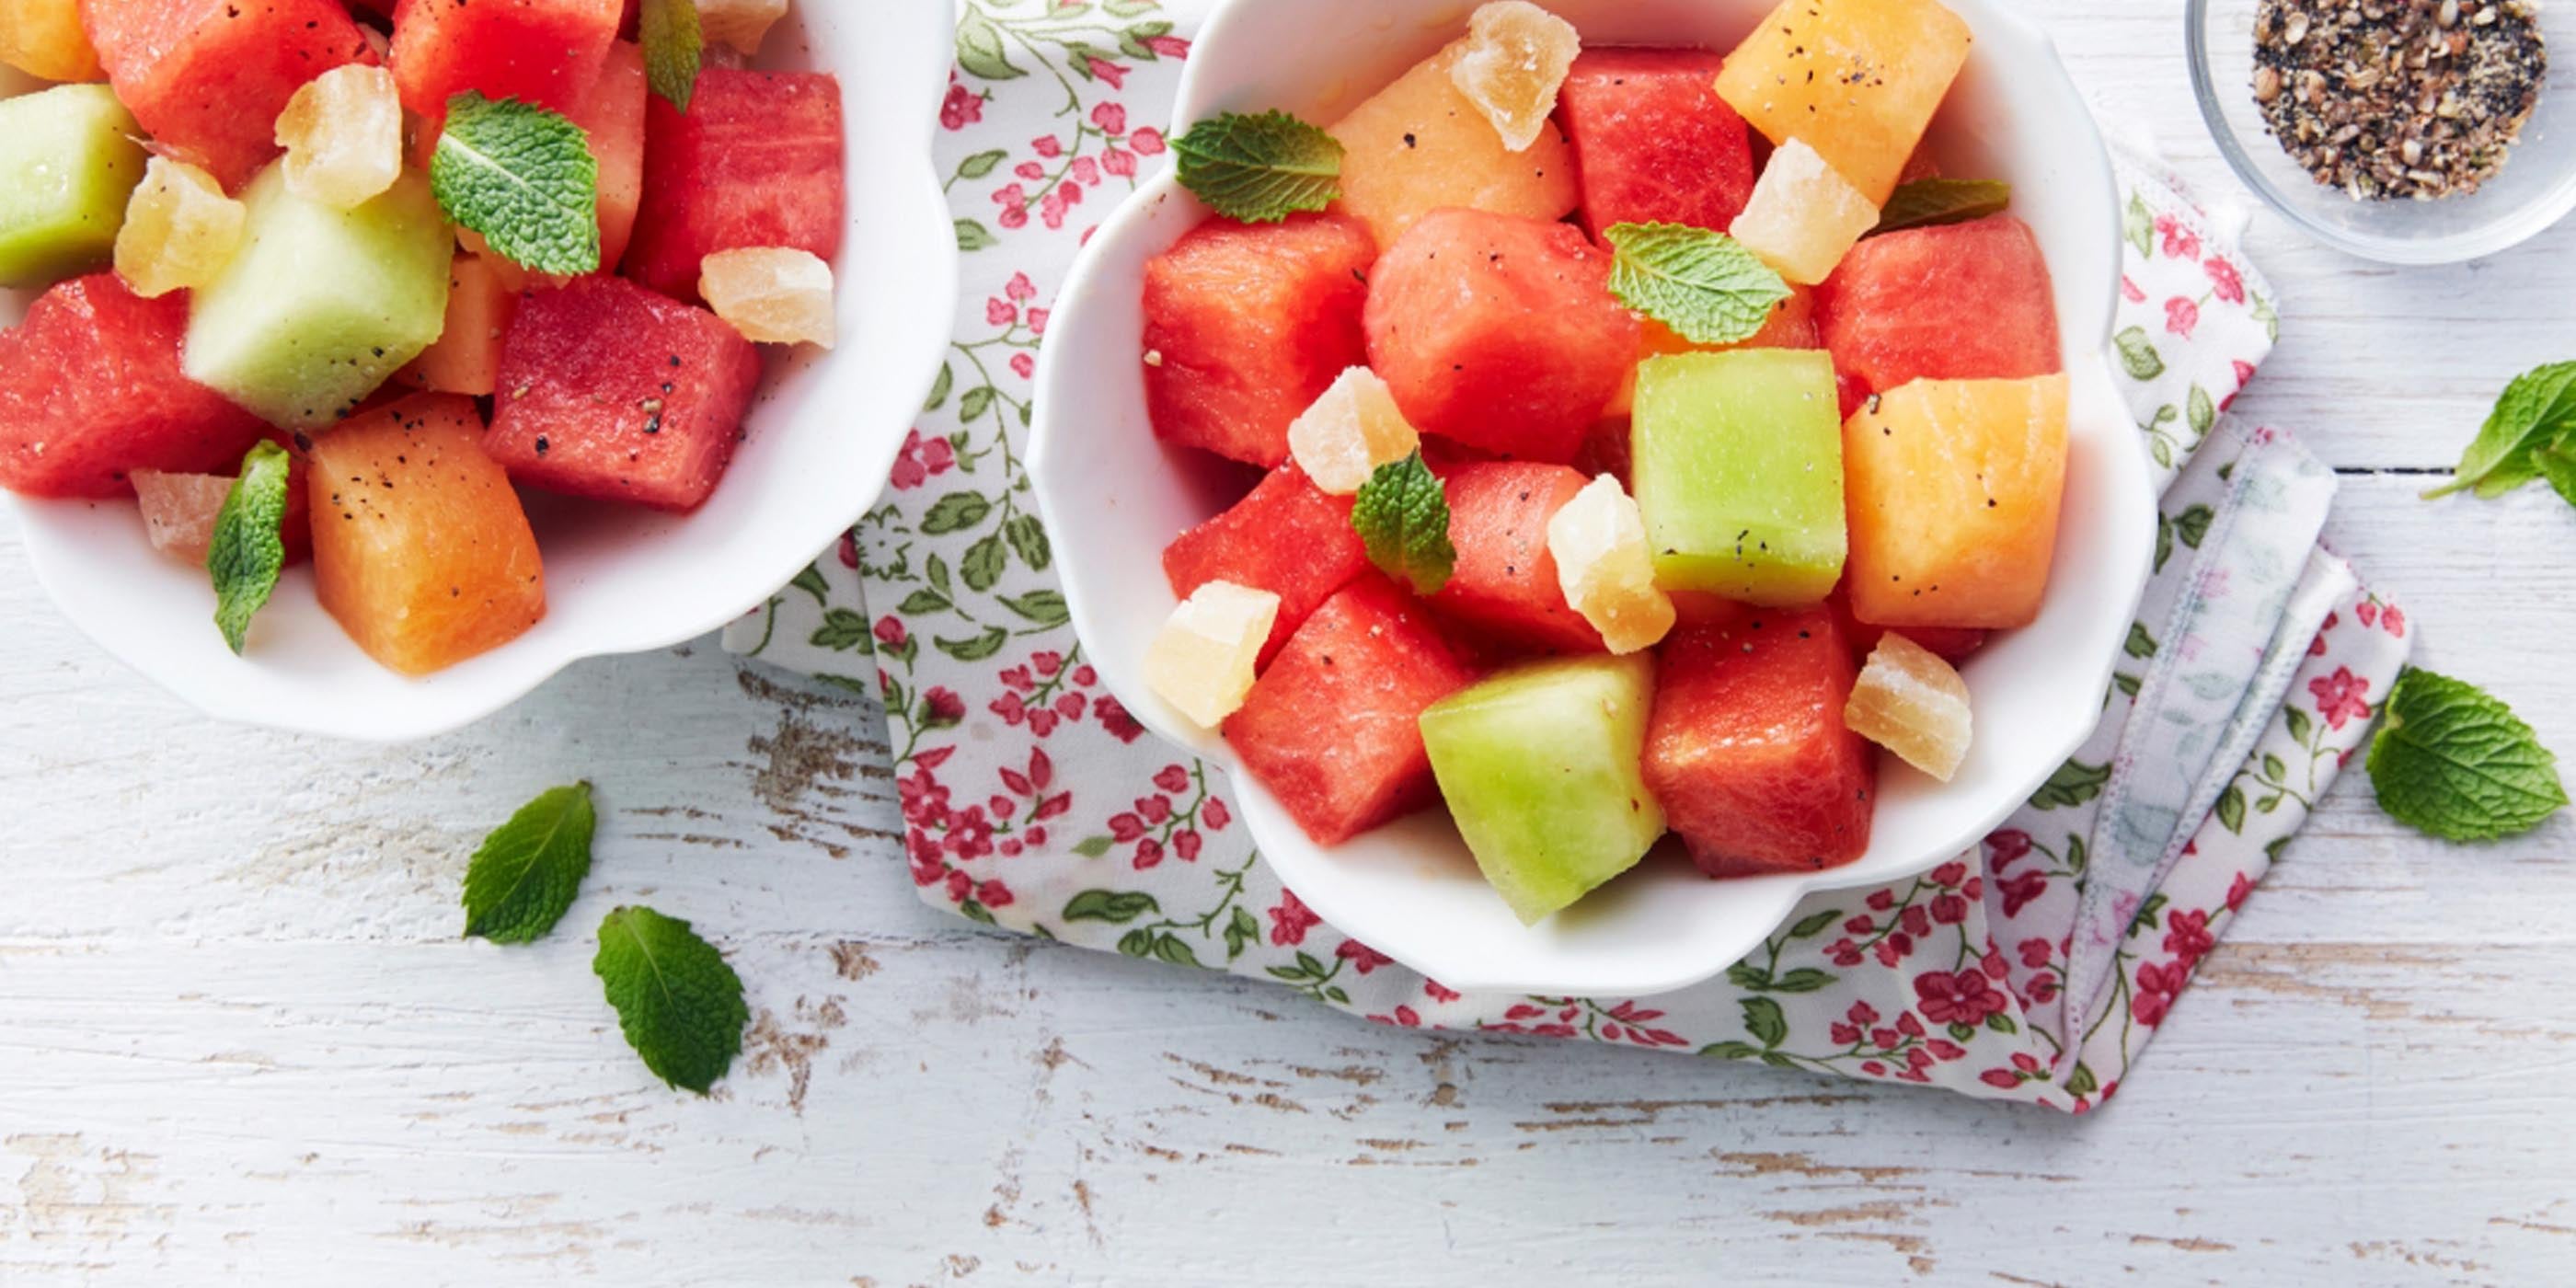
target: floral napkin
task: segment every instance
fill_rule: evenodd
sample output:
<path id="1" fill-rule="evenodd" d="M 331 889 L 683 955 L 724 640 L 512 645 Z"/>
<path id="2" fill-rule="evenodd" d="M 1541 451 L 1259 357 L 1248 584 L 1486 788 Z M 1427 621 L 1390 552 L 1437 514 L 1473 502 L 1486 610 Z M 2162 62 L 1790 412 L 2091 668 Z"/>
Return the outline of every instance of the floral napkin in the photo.
<path id="1" fill-rule="evenodd" d="M 1036 350 L 1048 329 L 1048 301 L 1090 229 L 1167 154 L 1162 118 L 1205 0 L 968 0 L 959 12 L 959 61 L 942 115 L 941 155 L 966 266 L 966 296 L 950 358 L 881 499 L 837 549 L 726 636 L 738 653 L 882 694 L 889 713 L 911 876 L 924 898 L 985 923 L 1142 958 L 1261 977 L 1381 1023 L 1581 1038 L 1949 1089 L 2082 1112 L 2109 1099 L 2201 960 L 2357 747 L 2410 648 L 2406 619 L 2317 544 L 2336 480 L 2285 434 L 2235 424 L 2224 410 L 2277 338 L 2268 285 L 2148 151 L 2117 148 L 2127 250 L 2116 365 L 2164 489 L 2156 569 L 2095 737 L 1983 846 L 1907 883 L 1815 895 L 1724 978 L 1658 998 L 1461 995 L 1321 923 L 1254 853 L 1218 774 L 1145 733 L 1101 686 L 1071 631 L 1021 466 Z"/>

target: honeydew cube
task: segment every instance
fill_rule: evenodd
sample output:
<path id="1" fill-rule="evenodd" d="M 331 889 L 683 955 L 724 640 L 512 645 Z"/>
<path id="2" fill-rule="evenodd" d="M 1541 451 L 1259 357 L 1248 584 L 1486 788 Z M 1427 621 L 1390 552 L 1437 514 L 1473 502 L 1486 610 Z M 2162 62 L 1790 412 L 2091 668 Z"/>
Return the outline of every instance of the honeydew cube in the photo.
<path id="1" fill-rule="evenodd" d="M 1841 577 L 1847 549 L 1838 395 L 1830 355 L 1812 350 L 1752 349 L 1656 357 L 1640 365 L 1632 429 L 1632 480 L 1655 562 L 1657 584 L 1669 593 L 1700 592 L 1763 607 L 1790 607 L 1821 603 Z"/>
<path id="2" fill-rule="evenodd" d="M 0 287 L 39 287 L 108 263 L 130 193 L 145 172 L 146 152 L 136 139 L 141 129 L 106 84 L 74 84 L 0 100 Z"/>
<path id="3" fill-rule="evenodd" d="M 760 247 L 719 251 L 703 258 L 699 290 L 711 309 L 753 342 L 786 344 L 811 343 L 828 350 L 835 344 L 834 279 L 830 266 L 811 252 L 794 248 Z"/>
<path id="4" fill-rule="evenodd" d="M 1277 594 L 1220 580 L 1205 583 L 1177 606 L 1150 646 L 1146 661 L 1148 684 L 1163 699 L 1200 727 L 1214 730 L 1241 707 L 1256 680 L 1256 662 L 1274 624 L 1281 602 Z"/>
<path id="5" fill-rule="evenodd" d="M 1971 745 L 1973 725 L 1969 689 L 1950 663 L 1897 632 L 1884 634 L 1859 676 L 1843 714 L 1847 727 L 1940 781 L 1950 782 Z"/>
<path id="6" fill-rule="evenodd" d="M 768 30 L 789 9 L 789 0 L 697 0 L 696 6 L 702 35 L 705 40 L 725 44 L 747 57 L 757 55 Z"/>
<path id="7" fill-rule="evenodd" d="M 1349 368 L 1288 428 L 1290 455 L 1319 490 L 1330 495 L 1355 495 L 1379 466 L 1405 459 L 1419 447 L 1419 434 L 1404 417 L 1385 382 L 1366 366 Z"/>
<path id="8" fill-rule="evenodd" d="M 1972 36 L 1966 23 L 1937 0 L 1783 0 L 1726 59 L 1714 86 L 1719 96 L 1776 144 L 1804 139 L 1873 204 L 1884 204 L 1967 57 Z"/>
<path id="9" fill-rule="evenodd" d="M 1548 125 L 1562 85 L 1582 46 L 1575 26 L 1526 0 L 1493 0 L 1471 13 L 1468 34 L 1449 71 L 1457 89 L 1485 115 L 1511 153 L 1527 152 Z"/>
<path id="10" fill-rule="evenodd" d="M 136 294 L 149 298 L 203 285 L 215 279 L 237 250 L 246 221 L 246 207 L 227 196 L 211 174 L 193 165 L 154 155 L 149 160 L 141 183 L 134 190 L 114 246 L 114 268 Z"/>
<path id="11" fill-rule="evenodd" d="M 1546 540 L 1567 602 L 1601 635 L 1611 654 L 1624 655 L 1650 648 L 1662 641 L 1676 623 L 1676 611 L 1671 598 L 1655 585 L 1653 562 L 1640 510 L 1615 477 L 1604 475 L 1591 481 L 1549 519 Z"/>
<path id="12" fill-rule="evenodd" d="M 1791 283 L 1810 286 L 1824 281 L 1849 251 L 1879 221 L 1880 209 L 1829 165 L 1823 157 L 1801 140 L 1793 139 L 1775 149 L 1745 209 L 1730 226 L 1729 234 Z"/>
<path id="13" fill-rule="evenodd" d="M 402 170 L 402 107 L 394 74 L 383 67 L 351 64 L 329 70 L 297 89 L 276 121 L 275 140 L 285 151 L 282 165 L 289 190 L 304 199 L 346 211 L 386 191 Z"/>
<path id="14" fill-rule="evenodd" d="M 1463 93 L 1452 73 L 1471 38 L 1463 38 L 1406 73 L 1335 123 L 1329 131 L 1345 148 L 1336 210 L 1365 222 L 1379 250 L 1390 248 L 1414 223 L 1433 210 L 1452 206 L 1554 222 L 1575 210 L 1580 196 L 1572 147 L 1551 123 L 1524 150 L 1512 151 L 1480 107 Z"/>

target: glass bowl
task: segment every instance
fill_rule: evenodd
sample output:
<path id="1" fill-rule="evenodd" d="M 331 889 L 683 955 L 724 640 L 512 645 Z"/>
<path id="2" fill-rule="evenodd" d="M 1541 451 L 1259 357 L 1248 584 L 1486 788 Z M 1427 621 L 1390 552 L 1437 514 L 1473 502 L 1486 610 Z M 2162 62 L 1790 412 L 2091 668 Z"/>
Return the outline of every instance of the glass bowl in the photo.
<path id="1" fill-rule="evenodd" d="M 2499 253 L 2544 231 L 2576 208 L 2576 69 L 2576 3 L 2554 0 L 2538 5 L 2538 23 L 2552 63 L 2538 104 L 2502 170 L 2473 194 L 2435 200 L 2358 201 L 2314 181 L 2268 133 L 2252 93 L 2254 20 L 2259 0 L 2187 0 L 2189 66 L 2199 107 L 2224 157 L 2241 179 L 2284 218 L 2325 244 L 2366 259 L 2409 266 L 2451 263 Z"/>

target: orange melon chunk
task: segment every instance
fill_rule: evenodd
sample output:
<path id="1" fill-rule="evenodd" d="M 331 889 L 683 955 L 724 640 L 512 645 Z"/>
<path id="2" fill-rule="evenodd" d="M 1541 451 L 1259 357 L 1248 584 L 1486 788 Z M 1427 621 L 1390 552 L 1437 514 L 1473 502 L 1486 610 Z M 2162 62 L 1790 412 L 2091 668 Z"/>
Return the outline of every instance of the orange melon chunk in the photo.
<path id="1" fill-rule="evenodd" d="M 1471 38 L 1463 38 L 1416 67 L 1342 118 L 1329 130 L 1345 149 L 1337 209 L 1366 223 L 1380 250 L 1388 248 L 1421 217 L 1438 207 L 1462 207 L 1553 222 L 1574 211 L 1579 201 L 1576 169 L 1570 146 L 1553 121 L 1543 121 L 1533 142 L 1523 150 L 1513 151 L 1482 108 L 1461 90 L 1452 73 L 1469 49 Z"/>
<path id="2" fill-rule="evenodd" d="M 516 311 L 518 298 L 498 257 L 459 252 L 450 263 L 451 283 L 441 337 L 395 378 L 406 386 L 440 392 L 489 397 L 495 390 L 505 334 Z"/>
<path id="3" fill-rule="evenodd" d="M 1717 93 L 1775 144 L 1802 139 L 1874 205 L 1884 205 L 1967 56 L 1971 36 L 1966 23 L 1935 0 L 1784 0 L 1728 58 L 1716 81 Z"/>
<path id="4" fill-rule="evenodd" d="M 1916 381 L 1875 397 L 1845 423 L 1844 440 L 1851 607 L 1859 621 L 1877 626 L 2009 629 L 2029 624 L 2038 614 L 2053 559 L 2067 460 L 2069 386 L 2063 373 L 2022 380 Z"/>

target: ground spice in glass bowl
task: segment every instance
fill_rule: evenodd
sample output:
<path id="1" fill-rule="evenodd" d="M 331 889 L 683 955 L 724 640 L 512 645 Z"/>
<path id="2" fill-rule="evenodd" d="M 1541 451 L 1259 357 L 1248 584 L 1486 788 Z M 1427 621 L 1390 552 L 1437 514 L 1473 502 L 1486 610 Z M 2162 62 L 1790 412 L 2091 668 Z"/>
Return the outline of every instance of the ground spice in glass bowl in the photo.
<path id="1" fill-rule="evenodd" d="M 2252 90 L 2269 134 L 2321 185 L 2341 189 L 2354 200 L 2433 199 L 2471 193 L 2499 172 L 2539 100 L 2548 62 L 2533 0 L 2260 0 L 2255 16 Z"/>

